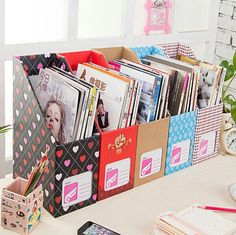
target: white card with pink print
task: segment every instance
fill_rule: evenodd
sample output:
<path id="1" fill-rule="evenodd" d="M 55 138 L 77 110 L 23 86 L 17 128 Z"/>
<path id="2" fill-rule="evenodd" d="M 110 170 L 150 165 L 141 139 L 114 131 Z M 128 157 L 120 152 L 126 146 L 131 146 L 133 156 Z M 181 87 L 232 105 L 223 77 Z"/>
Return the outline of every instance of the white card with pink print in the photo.
<path id="1" fill-rule="evenodd" d="M 199 144 L 199 149 L 198 153 L 200 157 L 204 157 L 213 153 L 214 153 L 215 149 L 216 135 L 216 131 L 212 131 L 207 133 L 206 133 L 201 136 Z"/>
<path id="2" fill-rule="evenodd" d="M 89 171 L 73 176 L 64 179 L 62 185 L 62 206 L 64 207 L 68 207 L 83 201 L 87 200 L 91 197 L 92 193 L 92 171 Z"/>
<path id="3" fill-rule="evenodd" d="M 105 172 L 105 178 L 104 187 L 105 191 L 107 191 L 120 187 L 129 183 L 130 174 L 130 170 L 131 162 L 130 158 L 127 158 L 125 159 L 111 163 L 106 165 Z"/>
<path id="4" fill-rule="evenodd" d="M 173 167 L 180 165 L 188 161 L 189 159 L 190 147 L 190 143 L 191 143 L 190 139 L 188 139 L 177 143 L 172 146 L 171 157 L 171 159 L 170 166 Z"/>
<path id="5" fill-rule="evenodd" d="M 144 178 L 154 174 L 160 171 L 161 170 L 162 156 L 162 148 L 160 148 L 147 152 L 146 152 L 141 155 L 140 168 L 139 178 Z"/>

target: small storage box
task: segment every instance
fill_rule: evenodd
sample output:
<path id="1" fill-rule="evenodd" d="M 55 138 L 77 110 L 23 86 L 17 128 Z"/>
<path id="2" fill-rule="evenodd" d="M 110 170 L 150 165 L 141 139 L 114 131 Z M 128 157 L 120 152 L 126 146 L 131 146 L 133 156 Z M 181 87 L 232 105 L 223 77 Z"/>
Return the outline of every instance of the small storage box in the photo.
<path id="1" fill-rule="evenodd" d="M 40 223 L 42 219 L 43 197 L 42 185 L 41 184 L 35 189 L 27 196 L 22 196 L 21 194 L 27 182 L 24 178 L 17 177 L 10 185 L 3 189 L 2 194 L 1 205 L 2 203 L 1 212 L 1 225 L 5 228 L 11 230 L 20 234 L 28 234 Z"/>

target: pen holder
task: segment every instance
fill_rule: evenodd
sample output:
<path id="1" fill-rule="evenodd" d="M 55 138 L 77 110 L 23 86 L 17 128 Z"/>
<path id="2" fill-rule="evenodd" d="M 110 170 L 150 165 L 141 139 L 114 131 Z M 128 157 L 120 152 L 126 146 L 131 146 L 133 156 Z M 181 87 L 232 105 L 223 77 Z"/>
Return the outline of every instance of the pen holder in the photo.
<path id="1" fill-rule="evenodd" d="M 30 233 L 41 221 L 42 217 L 43 197 L 42 185 L 41 184 L 36 188 L 32 192 L 26 196 L 22 196 L 21 194 L 27 182 L 25 179 L 18 177 L 9 185 L 3 189 L 2 194 L 1 205 L 2 203 L 1 212 L 1 225 L 5 228 L 11 230 L 20 234 L 26 235 Z"/>

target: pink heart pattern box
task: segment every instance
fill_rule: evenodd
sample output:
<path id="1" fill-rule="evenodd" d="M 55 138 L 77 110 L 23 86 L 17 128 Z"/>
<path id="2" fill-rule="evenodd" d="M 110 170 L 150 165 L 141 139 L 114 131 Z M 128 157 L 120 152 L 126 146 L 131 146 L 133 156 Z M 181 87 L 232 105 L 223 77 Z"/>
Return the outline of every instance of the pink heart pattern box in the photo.
<path id="1" fill-rule="evenodd" d="M 97 199 L 97 186 L 100 137 L 96 136 L 62 145 L 57 145 L 55 140 L 50 131 L 46 126 L 43 113 L 29 80 L 29 76 L 38 74 L 40 69 L 55 66 L 59 67 L 69 72 L 69 66 L 65 58 L 57 54 L 51 54 L 45 55 L 41 55 L 23 56 L 14 58 L 14 86 L 14 96 L 13 100 L 14 104 L 13 119 L 14 117 L 13 164 L 13 175 L 15 179 L 19 176 L 27 179 L 33 167 L 41 158 L 41 153 L 48 149 L 49 164 L 41 181 L 43 186 L 44 198 L 44 207 L 55 217 L 63 215 L 88 205 L 95 203 Z M 87 189 L 81 189 L 80 183 L 86 183 Z M 80 192 L 84 191 L 84 195 Z"/>

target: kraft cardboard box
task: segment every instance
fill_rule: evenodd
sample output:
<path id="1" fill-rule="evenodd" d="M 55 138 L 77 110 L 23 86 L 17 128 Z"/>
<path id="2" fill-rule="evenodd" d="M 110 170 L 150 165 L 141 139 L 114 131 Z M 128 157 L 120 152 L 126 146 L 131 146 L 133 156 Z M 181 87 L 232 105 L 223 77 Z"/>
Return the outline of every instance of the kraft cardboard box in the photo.
<path id="1" fill-rule="evenodd" d="M 219 149 L 219 143 L 221 124 L 222 116 L 223 104 L 213 106 L 197 110 L 197 118 L 194 144 L 192 164 L 196 164 L 213 157 L 217 156 Z"/>
<path id="2" fill-rule="evenodd" d="M 194 141 L 195 134 L 196 120 L 196 111 L 185 113 L 175 116 L 171 116 L 170 121 L 168 137 L 167 153 L 165 171 L 165 175 L 168 175 L 183 169 L 192 165 L 192 157 Z"/>
<path id="3" fill-rule="evenodd" d="M 98 201 L 114 195 L 133 188 L 134 180 L 134 172 L 136 155 L 137 133 L 138 128 L 137 125 L 112 131 L 101 134 L 100 155 L 99 175 L 98 188 Z"/>
<path id="4" fill-rule="evenodd" d="M 106 59 L 106 63 L 105 67 L 103 64 L 103 67 L 108 68 L 109 68 L 109 61 L 114 60 L 121 59 L 123 58 L 137 63 L 141 63 L 140 59 L 138 57 L 135 53 L 135 52 L 130 49 L 126 47 L 111 47 L 109 48 L 98 48 L 91 50 L 98 53 L 100 53 L 99 52 L 103 54 L 105 61 Z"/>
<path id="5" fill-rule="evenodd" d="M 164 175 L 166 158 L 166 153 L 168 136 L 169 122 L 170 118 L 168 117 L 163 119 L 152 122 L 146 124 L 142 124 L 138 125 L 137 149 L 136 157 L 134 185 L 135 187 L 151 181 L 161 177 Z"/>
<path id="6" fill-rule="evenodd" d="M 44 207 L 55 217 L 63 215 L 91 204 L 95 203 L 97 199 L 97 191 L 98 169 L 100 141 L 100 136 L 95 136 L 82 140 L 76 141 L 62 145 L 57 145 L 49 129 L 47 129 L 43 113 L 29 80 L 29 76 L 38 74 L 40 69 L 55 66 L 62 68 L 67 71 L 71 70 L 65 57 L 52 53 L 54 54 L 22 56 L 14 58 L 13 103 L 14 101 L 13 112 L 14 123 L 13 158 L 13 175 L 15 179 L 19 176 L 27 179 L 33 167 L 41 158 L 41 152 L 45 152 L 46 148 L 49 149 L 48 155 L 49 159 L 49 164 L 46 173 L 42 179 L 43 190 L 44 194 Z M 78 192 L 82 180 L 88 182 L 91 187 L 85 198 L 78 196 L 65 200 L 70 191 L 74 189 Z M 85 53 L 90 60 L 91 58 L 91 51 Z"/>

